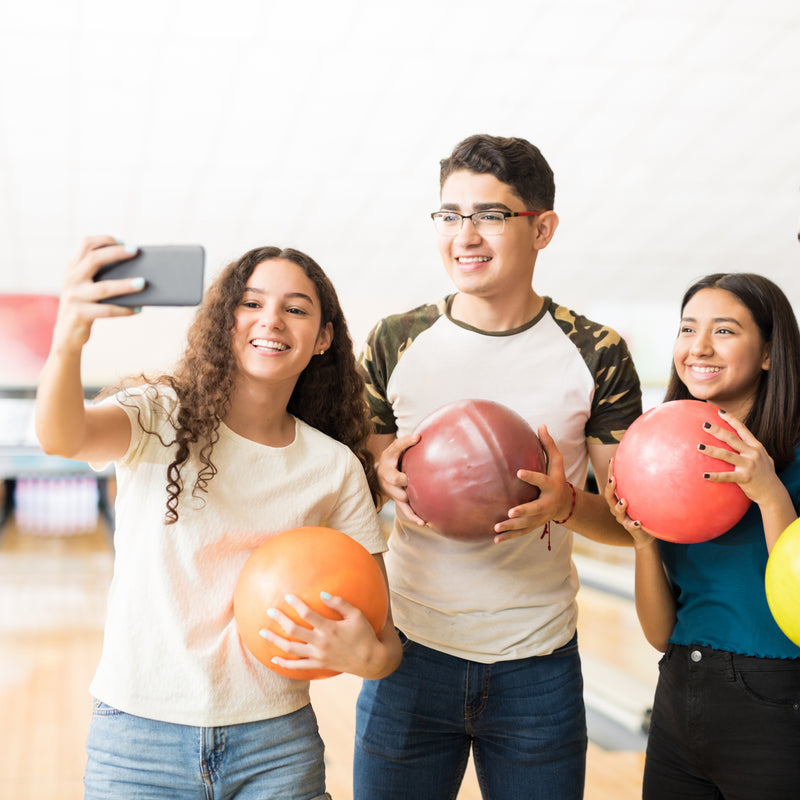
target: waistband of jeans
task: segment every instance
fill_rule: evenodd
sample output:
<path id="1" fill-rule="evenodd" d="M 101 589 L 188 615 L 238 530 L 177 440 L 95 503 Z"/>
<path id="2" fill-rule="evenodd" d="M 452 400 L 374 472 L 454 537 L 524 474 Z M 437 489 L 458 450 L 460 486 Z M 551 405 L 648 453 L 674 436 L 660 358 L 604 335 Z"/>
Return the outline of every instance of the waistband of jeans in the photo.
<path id="1" fill-rule="evenodd" d="M 748 655 L 716 649 L 707 645 L 695 644 L 686 645 L 670 644 L 674 656 L 704 664 L 708 668 L 731 669 L 763 668 L 767 665 L 784 665 L 789 668 L 800 668 L 800 659 L 782 659 Z M 700 659 L 692 658 L 693 652 L 698 652 L 702 655 Z"/>

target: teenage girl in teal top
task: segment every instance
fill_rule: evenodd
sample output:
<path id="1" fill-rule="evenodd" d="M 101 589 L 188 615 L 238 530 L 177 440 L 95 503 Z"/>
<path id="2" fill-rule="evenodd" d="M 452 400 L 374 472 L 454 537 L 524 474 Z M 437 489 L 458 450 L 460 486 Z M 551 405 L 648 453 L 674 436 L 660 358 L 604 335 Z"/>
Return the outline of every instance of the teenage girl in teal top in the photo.
<path id="1" fill-rule="evenodd" d="M 707 447 L 707 454 L 733 465 L 735 470 L 708 474 L 707 480 L 736 482 L 754 503 L 740 522 L 722 536 L 704 543 L 678 544 L 655 540 L 638 522 L 627 517 L 625 498 L 616 498 L 613 478 L 604 493 L 616 517 L 634 537 L 636 554 L 636 609 L 647 640 L 666 655 L 661 659 L 644 772 L 643 799 L 795 800 L 800 794 L 800 648 L 784 635 L 771 616 L 765 595 L 764 574 L 768 555 L 781 533 L 797 518 L 800 507 L 800 332 L 788 298 L 774 283 L 756 274 L 730 273 L 710 275 L 691 286 L 683 298 L 680 326 L 666 400 L 693 399 L 709 401 L 708 431 L 735 450 Z M 719 412 L 737 432 L 733 435 L 715 424 Z"/>

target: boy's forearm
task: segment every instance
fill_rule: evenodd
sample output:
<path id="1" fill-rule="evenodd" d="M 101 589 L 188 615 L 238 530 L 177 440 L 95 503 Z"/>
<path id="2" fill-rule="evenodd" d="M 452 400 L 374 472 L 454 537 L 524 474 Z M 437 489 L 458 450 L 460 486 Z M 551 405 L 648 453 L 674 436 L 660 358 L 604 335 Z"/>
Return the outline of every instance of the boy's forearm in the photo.
<path id="1" fill-rule="evenodd" d="M 590 492 L 576 490 L 575 508 L 566 526 L 586 538 L 600 543 L 617 546 L 632 546 L 633 542 L 627 531 L 616 521 L 603 497 Z"/>

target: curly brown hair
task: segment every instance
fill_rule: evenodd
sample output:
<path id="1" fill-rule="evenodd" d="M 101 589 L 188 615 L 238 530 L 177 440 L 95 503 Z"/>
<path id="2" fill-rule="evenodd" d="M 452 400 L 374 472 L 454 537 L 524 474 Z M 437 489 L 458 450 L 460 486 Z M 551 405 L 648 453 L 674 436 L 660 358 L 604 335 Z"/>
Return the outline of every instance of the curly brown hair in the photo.
<path id="1" fill-rule="evenodd" d="M 378 503 L 379 487 L 373 459 L 366 447 L 371 428 L 364 396 L 364 382 L 357 368 L 353 344 L 337 294 L 329 278 L 312 258 L 298 250 L 266 246 L 251 250 L 225 267 L 206 293 L 189 330 L 187 348 L 172 374 L 166 374 L 147 380 L 151 386 L 168 385 L 177 394 L 178 408 L 174 422 L 176 434 L 170 445 L 177 445 L 175 455 L 167 470 L 166 522 L 177 522 L 179 497 L 184 485 L 181 470 L 193 453 L 201 464 L 192 490 L 193 496 L 206 492 L 208 483 L 218 471 L 212 460 L 214 446 L 219 438 L 219 426 L 228 409 L 235 379 L 236 361 L 232 347 L 232 332 L 235 325 L 235 312 L 244 295 L 247 282 L 256 267 L 266 261 L 284 259 L 298 265 L 315 286 L 321 306 L 321 328 L 330 322 L 334 330 L 332 344 L 323 357 L 313 357 L 298 379 L 287 407 L 289 413 L 348 446 L 358 458 L 365 472 L 374 502 Z"/>

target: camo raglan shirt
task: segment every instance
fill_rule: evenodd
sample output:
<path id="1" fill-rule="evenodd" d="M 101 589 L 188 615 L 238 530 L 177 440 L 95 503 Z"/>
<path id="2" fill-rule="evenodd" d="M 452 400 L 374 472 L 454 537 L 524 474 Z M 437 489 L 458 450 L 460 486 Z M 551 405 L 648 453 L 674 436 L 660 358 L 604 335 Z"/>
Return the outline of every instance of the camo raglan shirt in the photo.
<path id="1" fill-rule="evenodd" d="M 580 488 L 585 484 L 589 462 L 587 444 L 617 444 L 625 430 L 641 412 L 641 387 L 626 344 L 619 334 L 545 298 L 541 312 L 524 327 L 491 334 L 453 320 L 449 314 L 454 295 L 381 320 L 369 334 L 360 358 L 375 433 L 407 435 L 430 413 L 448 403 L 467 398 L 481 398 L 505 404 L 527 419 L 534 429 L 545 423 L 563 456 L 567 479 Z M 551 523 L 550 544 L 537 532 L 501 543 L 452 541 L 396 515 L 386 559 L 395 623 L 410 639 L 443 652 L 483 663 L 548 654 L 573 638 L 577 615 L 575 597 L 579 584 L 572 558 L 572 531 Z"/>

